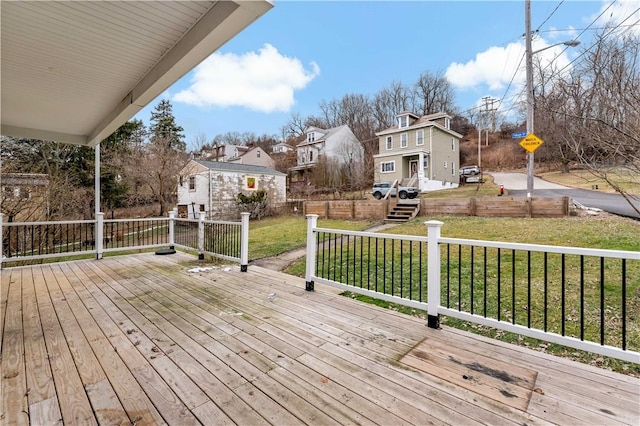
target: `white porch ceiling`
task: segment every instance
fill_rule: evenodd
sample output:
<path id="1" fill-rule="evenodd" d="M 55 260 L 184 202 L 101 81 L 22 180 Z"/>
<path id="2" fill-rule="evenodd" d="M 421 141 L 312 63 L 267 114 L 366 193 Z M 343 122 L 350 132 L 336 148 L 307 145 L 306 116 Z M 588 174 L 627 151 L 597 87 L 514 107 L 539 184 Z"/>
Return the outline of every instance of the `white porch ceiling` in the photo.
<path id="1" fill-rule="evenodd" d="M 94 146 L 109 135 L 190 70 L 271 8 L 273 4 L 267 0 L 246 1 L 4 1 L 0 3 L 1 27 L 1 65 L 0 72 L 1 94 L 1 134 L 6 135 Z"/>

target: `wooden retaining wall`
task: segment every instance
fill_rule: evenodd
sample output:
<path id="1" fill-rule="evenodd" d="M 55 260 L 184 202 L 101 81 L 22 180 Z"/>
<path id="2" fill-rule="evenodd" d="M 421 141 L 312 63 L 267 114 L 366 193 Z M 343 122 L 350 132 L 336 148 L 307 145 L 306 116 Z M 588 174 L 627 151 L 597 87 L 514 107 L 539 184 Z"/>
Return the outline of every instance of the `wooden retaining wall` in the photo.
<path id="1" fill-rule="evenodd" d="M 517 197 L 495 197 L 477 198 L 471 197 L 469 198 L 434 199 L 421 199 L 421 207 L 418 216 L 458 215 L 490 217 L 530 217 L 537 218 L 564 217 L 569 215 L 569 197 L 558 197 L 550 198 L 534 197 L 530 199 Z M 304 201 L 304 214 L 317 214 L 321 219 L 331 219 L 383 220 L 391 208 L 396 204 L 396 200 L 338 200 L 334 201 Z"/>

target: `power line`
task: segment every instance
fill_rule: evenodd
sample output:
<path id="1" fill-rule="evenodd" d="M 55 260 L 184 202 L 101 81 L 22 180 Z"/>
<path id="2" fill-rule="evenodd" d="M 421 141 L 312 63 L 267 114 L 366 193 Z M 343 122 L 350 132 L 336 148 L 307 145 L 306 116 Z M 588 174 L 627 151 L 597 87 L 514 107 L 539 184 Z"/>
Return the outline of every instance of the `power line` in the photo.
<path id="1" fill-rule="evenodd" d="M 535 31 L 535 33 L 537 33 L 539 32 L 541 27 L 547 22 L 564 2 L 564 0 L 562 0 L 555 8 L 551 13 L 538 27 Z"/>

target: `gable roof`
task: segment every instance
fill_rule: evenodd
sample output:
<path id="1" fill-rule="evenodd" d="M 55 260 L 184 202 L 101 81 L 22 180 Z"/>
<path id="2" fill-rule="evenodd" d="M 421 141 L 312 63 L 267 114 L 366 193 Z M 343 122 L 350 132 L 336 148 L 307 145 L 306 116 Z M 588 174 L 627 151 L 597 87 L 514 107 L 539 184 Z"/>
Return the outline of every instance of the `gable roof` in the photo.
<path id="1" fill-rule="evenodd" d="M 258 174 L 266 174 L 278 176 L 285 176 L 287 175 L 274 169 L 262 166 L 225 162 L 219 162 L 199 160 L 192 160 L 210 170 L 225 172 L 253 173 Z"/>
<path id="2" fill-rule="evenodd" d="M 419 118 L 413 123 L 407 127 L 400 128 L 398 124 L 375 133 L 376 136 L 382 136 L 415 129 L 430 127 L 435 127 L 446 133 L 460 139 L 464 136 L 450 129 L 446 128 L 434 120 L 442 118 L 450 118 L 452 117 L 445 113 L 436 113 L 434 114 L 425 115 Z"/>
<path id="3" fill-rule="evenodd" d="M 297 147 L 301 147 L 318 143 L 323 141 L 327 141 L 329 139 L 334 135 L 344 129 L 350 130 L 347 125 L 343 125 L 328 129 L 321 129 L 316 127 L 312 127 L 305 133 L 317 132 L 323 135 L 319 138 L 317 138 L 313 141 L 308 141 L 306 140 L 297 145 Z"/>
<path id="4" fill-rule="evenodd" d="M 157 2 L 137 1 L 3 1 L 1 5 L 1 135 L 13 136 L 95 146 L 213 52 L 273 7 L 270 0 L 242 1 L 174 1 Z"/>

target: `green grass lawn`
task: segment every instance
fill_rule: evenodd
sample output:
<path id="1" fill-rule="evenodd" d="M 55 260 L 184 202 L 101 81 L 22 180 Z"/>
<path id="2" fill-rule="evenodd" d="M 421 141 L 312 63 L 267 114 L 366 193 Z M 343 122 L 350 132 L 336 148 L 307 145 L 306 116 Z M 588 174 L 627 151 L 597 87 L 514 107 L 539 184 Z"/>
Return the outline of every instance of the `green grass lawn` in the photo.
<path id="1" fill-rule="evenodd" d="M 300 214 L 299 216 L 283 216 L 267 218 L 257 221 L 251 221 L 249 229 L 249 258 L 253 260 L 273 256 L 306 246 L 307 219 Z M 332 220 L 319 219 L 318 224 L 319 227 L 325 227 L 334 229 L 349 230 L 362 230 L 371 226 L 374 222 L 362 221 Z"/>

